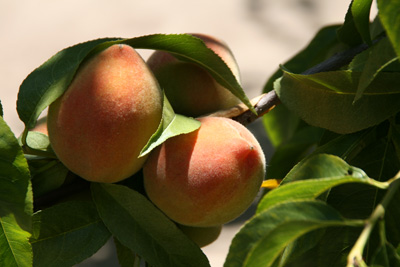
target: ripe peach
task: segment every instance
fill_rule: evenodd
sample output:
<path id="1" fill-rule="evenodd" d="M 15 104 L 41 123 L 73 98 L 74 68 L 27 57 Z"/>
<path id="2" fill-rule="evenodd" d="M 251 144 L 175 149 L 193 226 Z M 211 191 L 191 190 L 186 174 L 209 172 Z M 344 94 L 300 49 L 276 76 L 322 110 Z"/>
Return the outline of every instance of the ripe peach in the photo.
<path id="1" fill-rule="evenodd" d="M 147 64 L 154 73 L 176 113 L 195 117 L 220 110 L 229 108 L 239 103 L 239 99 L 228 90 L 221 85 L 204 69 L 195 64 L 181 61 L 170 54 L 162 51 L 156 51 L 147 59 Z M 238 80 L 240 80 L 239 70 L 233 54 L 227 45 L 223 42 L 213 37 L 200 34 L 194 34 L 192 35 L 203 40 L 208 48 L 212 49 L 217 54 L 221 57 L 232 71 Z"/>
<path id="2" fill-rule="evenodd" d="M 221 232 L 222 228 L 222 225 L 215 226 L 209 227 L 195 227 L 182 225 L 178 224 L 178 228 L 180 228 L 185 235 L 194 242 L 200 247 L 204 247 L 210 244 L 216 240 L 219 236 Z"/>
<path id="3" fill-rule="evenodd" d="M 177 136 L 169 139 L 151 153 L 144 166 L 144 184 L 146 192 L 150 200 L 171 219 L 181 224 L 190 226 L 207 227 L 221 225 L 236 218 L 249 207 L 260 189 L 265 173 L 265 159 L 262 149 L 252 133 L 239 123 L 228 118 L 212 117 L 204 117 L 199 119 L 201 125 L 199 129 L 191 133 Z"/>
<path id="4" fill-rule="evenodd" d="M 78 175 L 87 180 L 99 182 L 117 182 L 130 176 L 142 168 L 145 158 L 138 158 L 139 153 L 150 137 L 156 130 L 160 122 L 162 113 L 162 93 L 154 76 L 137 52 L 131 47 L 127 45 L 113 45 L 91 58 L 80 68 L 66 92 L 49 107 L 48 116 L 48 130 L 51 145 L 56 154 L 65 166 Z"/>

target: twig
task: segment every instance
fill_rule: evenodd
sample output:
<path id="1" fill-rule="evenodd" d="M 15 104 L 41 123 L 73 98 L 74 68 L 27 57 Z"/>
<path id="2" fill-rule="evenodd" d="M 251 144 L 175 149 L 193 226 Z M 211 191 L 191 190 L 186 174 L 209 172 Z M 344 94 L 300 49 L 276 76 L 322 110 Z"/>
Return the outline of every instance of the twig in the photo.
<path id="1" fill-rule="evenodd" d="M 348 261 L 347 266 L 350 267 L 366 266 L 362 256 L 364 248 L 374 227 L 378 221 L 384 217 L 386 208 L 387 208 L 395 194 L 400 187 L 400 172 L 398 172 L 394 179 L 390 180 L 392 181 L 381 203 L 377 205 L 370 218 L 366 221 L 365 226 L 363 230 L 355 244 L 351 250 L 348 256 L 347 261 Z"/>
<path id="2" fill-rule="evenodd" d="M 230 109 L 213 113 L 207 116 L 213 116 L 226 117 L 231 118 L 239 122 L 244 125 L 247 125 L 261 117 L 267 113 L 280 103 L 280 101 L 275 91 L 274 90 L 263 94 L 251 100 L 253 106 L 257 113 L 257 116 L 251 111 L 243 104 L 238 105 Z M 349 64 L 356 55 L 371 47 L 366 44 L 362 44 L 355 47 L 340 53 L 335 54 L 330 58 L 308 69 L 300 74 L 307 75 L 314 74 L 322 72 L 332 71 L 337 70 L 346 65 Z M 374 40 L 373 44 L 377 42 L 384 37 L 381 37 L 375 40 Z"/>

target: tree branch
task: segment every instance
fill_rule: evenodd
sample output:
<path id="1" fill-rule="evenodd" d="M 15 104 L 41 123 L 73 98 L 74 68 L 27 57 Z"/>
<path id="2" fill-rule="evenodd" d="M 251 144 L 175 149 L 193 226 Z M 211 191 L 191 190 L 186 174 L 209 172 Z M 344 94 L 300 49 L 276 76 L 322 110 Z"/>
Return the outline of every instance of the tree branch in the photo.
<path id="1" fill-rule="evenodd" d="M 261 117 L 267 113 L 280 103 L 280 101 L 275 91 L 274 90 L 263 94 L 255 98 L 250 101 L 257 113 L 257 116 L 251 111 L 243 104 L 240 104 L 230 109 L 216 112 L 209 115 L 208 116 L 228 117 L 239 122 L 244 125 L 247 125 Z M 355 56 L 360 53 L 369 48 L 368 44 L 362 44 L 355 47 L 340 53 L 335 54 L 330 58 L 300 73 L 304 75 L 308 75 L 317 73 L 337 70 L 346 65 L 350 63 Z M 373 41 L 373 45 L 374 44 L 384 37 L 381 37 Z"/>

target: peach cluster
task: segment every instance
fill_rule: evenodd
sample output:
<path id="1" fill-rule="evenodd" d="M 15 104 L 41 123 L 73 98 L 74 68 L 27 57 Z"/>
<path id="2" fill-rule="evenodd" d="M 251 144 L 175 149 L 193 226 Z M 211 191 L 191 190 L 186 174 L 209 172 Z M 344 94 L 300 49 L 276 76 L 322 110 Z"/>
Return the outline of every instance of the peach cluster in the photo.
<path id="1" fill-rule="evenodd" d="M 87 60 L 78 70 L 66 92 L 49 107 L 47 119 L 47 130 L 51 145 L 58 158 L 69 170 L 88 181 L 108 183 L 114 183 L 126 179 L 142 169 L 146 194 L 151 201 L 172 220 L 176 222 L 179 228 L 201 247 L 212 242 L 218 237 L 222 225 L 236 218 L 249 207 L 259 190 L 265 173 L 265 161 L 263 152 L 255 137 L 242 125 L 228 118 L 208 117 L 197 118 L 201 123 L 200 129 L 188 134 L 182 134 L 169 139 L 152 151 L 148 157 L 138 157 L 142 149 L 158 128 L 162 117 L 163 89 L 175 112 L 188 116 L 199 117 L 208 113 L 234 106 L 239 102 L 227 89 L 218 84 L 207 71 L 192 63 L 184 62 L 165 52 L 157 51 L 145 62 L 132 46 L 122 44 L 110 46 Z M 226 44 L 210 36 L 196 34 L 206 45 L 222 58 L 239 81 L 239 71 L 231 51 Z"/>

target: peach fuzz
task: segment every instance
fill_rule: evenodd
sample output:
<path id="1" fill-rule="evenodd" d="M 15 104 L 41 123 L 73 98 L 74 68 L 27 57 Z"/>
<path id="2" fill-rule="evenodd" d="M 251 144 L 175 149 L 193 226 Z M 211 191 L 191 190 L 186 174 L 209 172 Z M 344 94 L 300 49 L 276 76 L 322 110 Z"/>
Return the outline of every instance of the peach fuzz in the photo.
<path id="1" fill-rule="evenodd" d="M 207 227 L 221 225 L 235 219 L 248 208 L 256 196 L 259 190 L 265 175 L 265 158 L 262 150 L 258 142 L 250 131 L 242 125 L 228 118 L 210 117 L 205 117 L 198 119 L 201 123 L 201 127 L 196 131 L 169 139 L 151 153 L 144 166 L 144 186 L 149 199 L 170 218 L 180 224 L 190 226 Z"/>
<path id="2" fill-rule="evenodd" d="M 142 168 L 146 158 L 138 158 L 140 152 L 160 123 L 162 112 L 162 93 L 154 76 L 138 53 L 131 47 L 127 45 L 113 45 L 97 54 L 81 66 L 66 92 L 49 107 L 48 116 L 48 129 L 50 142 L 56 154 L 63 164 L 73 172 L 85 179 L 90 181 L 111 183 L 120 181 L 132 175 Z"/>
<path id="3" fill-rule="evenodd" d="M 176 113 L 195 117 L 220 110 L 229 108 L 234 106 L 240 102 L 238 98 L 220 84 L 203 68 L 195 64 L 179 60 L 169 53 L 161 51 L 156 51 L 147 59 L 147 64 L 154 73 Z M 203 40 L 207 47 L 214 51 L 227 65 L 231 70 L 239 82 L 240 80 L 239 68 L 231 51 L 227 45 L 222 41 L 211 36 L 200 34 L 191 34 Z"/>

